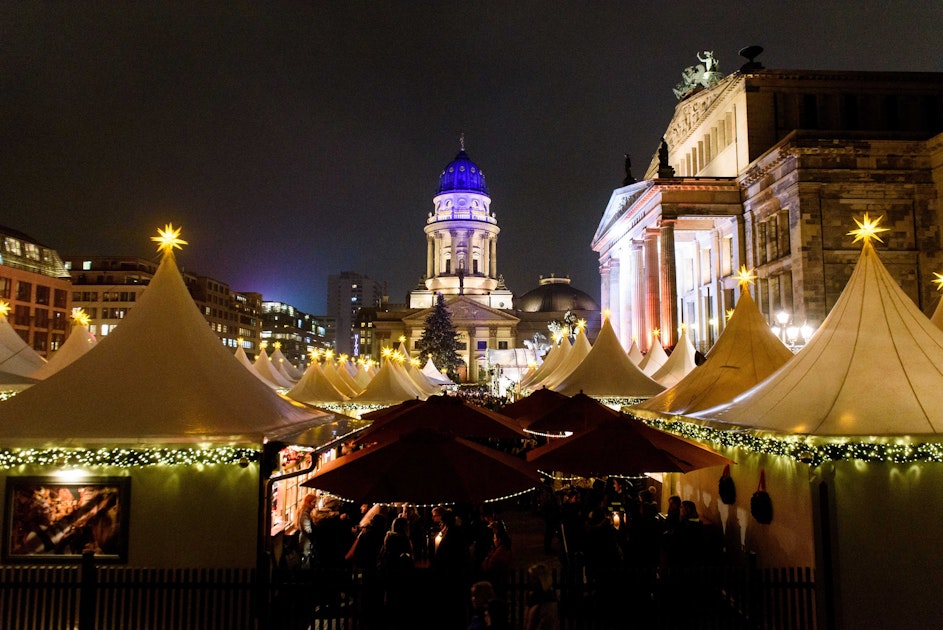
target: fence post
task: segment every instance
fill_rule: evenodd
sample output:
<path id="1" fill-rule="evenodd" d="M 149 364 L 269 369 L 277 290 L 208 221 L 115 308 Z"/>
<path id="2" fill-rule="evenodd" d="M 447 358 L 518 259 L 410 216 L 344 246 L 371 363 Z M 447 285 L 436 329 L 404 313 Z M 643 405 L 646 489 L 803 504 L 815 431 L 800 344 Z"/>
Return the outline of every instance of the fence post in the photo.
<path id="1" fill-rule="evenodd" d="M 748 563 L 746 575 L 746 599 L 748 616 L 751 627 L 762 627 L 764 619 L 762 619 L 763 605 L 762 583 L 758 566 L 757 554 L 754 552 L 750 552 L 747 557 Z"/>
<path id="2" fill-rule="evenodd" d="M 95 630 L 97 592 L 97 572 L 93 551 L 83 551 L 81 562 L 78 630 Z"/>

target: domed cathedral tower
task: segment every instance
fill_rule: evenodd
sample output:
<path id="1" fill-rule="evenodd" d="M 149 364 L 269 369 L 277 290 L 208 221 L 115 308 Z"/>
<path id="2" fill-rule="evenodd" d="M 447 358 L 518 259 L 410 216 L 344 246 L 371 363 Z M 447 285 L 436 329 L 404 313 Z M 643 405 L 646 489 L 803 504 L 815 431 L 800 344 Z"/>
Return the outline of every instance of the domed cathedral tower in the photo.
<path id="1" fill-rule="evenodd" d="M 442 170 L 436 195 L 433 199 L 434 209 L 429 213 L 424 230 L 427 238 L 427 255 L 426 272 L 423 282 L 425 289 L 419 287 L 410 294 L 410 308 L 427 308 L 432 306 L 437 292 L 447 296 L 463 295 L 476 302 L 498 309 L 511 309 L 512 295 L 497 272 L 497 237 L 500 231 L 496 218 L 490 208 L 491 200 L 483 171 L 466 155 L 463 134 L 459 154 Z"/>

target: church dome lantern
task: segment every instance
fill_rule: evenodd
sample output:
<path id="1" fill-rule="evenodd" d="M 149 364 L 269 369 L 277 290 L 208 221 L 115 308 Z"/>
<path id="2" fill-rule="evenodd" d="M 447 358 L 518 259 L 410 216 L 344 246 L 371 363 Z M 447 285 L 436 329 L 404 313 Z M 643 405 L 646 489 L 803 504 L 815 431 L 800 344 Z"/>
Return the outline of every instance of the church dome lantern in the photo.
<path id="1" fill-rule="evenodd" d="M 484 175 L 480 168 L 470 159 L 463 147 L 453 160 L 445 167 L 440 176 L 436 195 L 452 192 L 472 192 L 490 196 Z"/>

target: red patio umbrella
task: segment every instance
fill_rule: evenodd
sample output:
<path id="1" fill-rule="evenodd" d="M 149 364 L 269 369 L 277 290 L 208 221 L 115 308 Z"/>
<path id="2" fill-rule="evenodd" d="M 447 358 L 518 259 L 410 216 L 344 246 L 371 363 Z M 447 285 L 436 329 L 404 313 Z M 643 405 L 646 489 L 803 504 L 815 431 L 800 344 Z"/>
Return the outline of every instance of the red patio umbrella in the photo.
<path id="1" fill-rule="evenodd" d="M 520 458 L 429 428 L 421 428 L 343 456 L 325 465 L 302 485 L 316 488 L 360 502 L 390 503 L 399 502 L 430 504 L 455 502 L 474 503 L 522 492 L 537 485 L 539 480 L 536 470 Z"/>
<path id="2" fill-rule="evenodd" d="M 555 437 L 559 437 L 584 430 L 595 426 L 604 420 L 619 417 L 620 413 L 603 404 L 589 396 L 581 392 L 569 398 L 561 404 L 537 417 L 531 417 L 531 421 L 525 425 L 525 430 L 532 433 Z"/>
<path id="3" fill-rule="evenodd" d="M 401 405 L 398 410 L 381 416 L 354 440 L 354 444 L 367 444 L 387 439 L 420 428 L 431 428 L 465 438 L 520 438 L 526 437 L 518 422 L 501 414 L 467 402 L 457 396 L 433 396 L 417 404 Z"/>
<path id="4" fill-rule="evenodd" d="M 403 410 L 422 403 L 418 398 L 406 400 L 400 403 L 362 414 L 360 419 L 364 420 L 375 421 L 383 417 L 393 413 L 397 413 Z"/>
<path id="5" fill-rule="evenodd" d="M 526 427 L 535 419 L 552 411 L 569 399 L 569 397 L 546 387 L 543 387 L 534 391 L 529 395 L 515 402 L 504 406 L 498 411 L 511 418 L 518 419 L 522 426 Z"/>
<path id="6" fill-rule="evenodd" d="M 552 441 L 527 453 L 527 460 L 539 468 L 585 476 L 623 475 L 629 476 L 647 473 L 687 472 L 702 468 L 730 464 L 731 460 L 697 443 L 651 427 L 641 421 L 624 414 L 616 414 L 616 417 L 604 419 L 594 426 L 566 438 Z"/>

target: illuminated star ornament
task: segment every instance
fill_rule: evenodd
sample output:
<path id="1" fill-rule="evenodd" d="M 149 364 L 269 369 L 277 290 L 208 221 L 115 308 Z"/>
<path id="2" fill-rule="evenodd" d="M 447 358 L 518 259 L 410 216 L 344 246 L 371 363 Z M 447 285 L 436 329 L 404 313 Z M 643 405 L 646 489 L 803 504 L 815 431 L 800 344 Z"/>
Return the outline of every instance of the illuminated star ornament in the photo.
<path id="1" fill-rule="evenodd" d="M 71 317 L 74 322 L 79 325 L 84 326 L 88 326 L 90 323 L 90 319 L 87 313 L 81 308 L 76 307 L 72 309 L 72 313 Z"/>
<path id="2" fill-rule="evenodd" d="M 182 228 L 174 228 L 172 224 L 168 223 L 163 230 L 158 229 L 158 236 L 151 237 L 151 240 L 158 243 L 158 252 L 166 254 L 173 254 L 173 248 L 182 249 L 182 245 L 187 245 L 188 242 L 179 238 Z"/>
<path id="3" fill-rule="evenodd" d="M 937 290 L 943 291 L 943 274 L 938 273 L 934 272 L 934 276 L 937 276 L 932 282 L 937 285 Z"/>
<path id="4" fill-rule="evenodd" d="M 752 283 L 756 280 L 757 276 L 753 273 L 754 269 L 747 269 L 745 265 L 741 265 L 736 277 L 738 284 L 741 288 L 746 286 Z"/>
<path id="5" fill-rule="evenodd" d="M 879 223 L 884 219 L 883 215 L 878 217 L 872 221 L 866 212 L 860 221 L 856 218 L 854 219 L 859 228 L 851 231 L 846 234 L 855 236 L 853 243 L 857 243 L 861 239 L 867 244 L 873 239 L 883 243 L 883 240 L 877 235 L 880 233 L 890 231 L 889 228 L 879 227 Z"/>
<path id="6" fill-rule="evenodd" d="M 9 303 L 4 301 L 0 301 L 0 317 L 5 317 L 9 315 L 10 311 L 10 307 Z"/>

